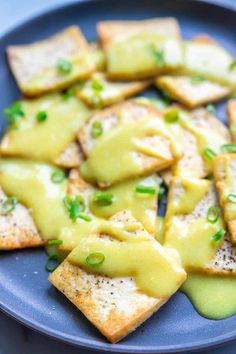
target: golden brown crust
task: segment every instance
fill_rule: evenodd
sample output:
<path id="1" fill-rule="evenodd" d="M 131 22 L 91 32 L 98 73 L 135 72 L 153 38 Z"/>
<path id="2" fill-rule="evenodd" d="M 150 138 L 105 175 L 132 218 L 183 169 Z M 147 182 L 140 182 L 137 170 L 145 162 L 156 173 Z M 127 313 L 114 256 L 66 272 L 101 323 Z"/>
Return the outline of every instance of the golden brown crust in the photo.
<path id="1" fill-rule="evenodd" d="M 76 142 L 72 142 L 60 155 L 56 160 L 55 163 L 58 166 L 65 168 L 71 168 L 80 166 L 84 160 L 84 156 L 82 151 L 78 143 Z"/>
<path id="2" fill-rule="evenodd" d="M 8 215 L 0 215 L 0 250 L 10 250 L 42 246 L 46 243 L 44 241 L 41 237 L 35 225 L 29 210 L 22 205 L 18 203 L 13 211 Z M 6 196 L 0 188 L 0 206 L 6 200 Z"/>
<path id="3" fill-rule="evenodd" d="M 227 115 L 228 123 L 230 128 L 233 141 L 236 142 L 236 99 L 232 99 L 228 101 L 227 106 Z"/>

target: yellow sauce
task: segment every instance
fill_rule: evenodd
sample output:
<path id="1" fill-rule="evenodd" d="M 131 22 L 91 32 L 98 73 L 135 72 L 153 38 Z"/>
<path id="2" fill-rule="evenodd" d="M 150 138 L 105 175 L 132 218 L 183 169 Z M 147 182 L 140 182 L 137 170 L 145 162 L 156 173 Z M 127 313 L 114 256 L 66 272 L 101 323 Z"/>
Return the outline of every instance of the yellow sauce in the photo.
<path id="1" fill-rule="evenodd" d="M 210 189 L 212 185 L 212 182 L 206 180 L 190 179 L 181 179 L 183 187 L 183 191 L 181 192 L 179 197 L 175 196 L 169 199 L 165 228 L 165 246 L 172 247 L 179 252 L 184 269 L 201 269 L 207 266 L 214 256 L 217 250 L 224 240 L 222 239 L 215 243 L 212 238 L 219 230 L 224 229 L 224 223 L 220 215 L 214 224 L 207 220 L 207 212 L 203 217 L 201 212 L 198 212 L 194 218 L 191 214 L 200 201 Z"/>
<path id="2" fill-rule="evenodd" d="M 125 238 L 125 242 L 118 242 L 113 240 L 98 238 L 91 238 L 83 239 L 77 247 L 72 252 L 68 257 L 69 261 L 81 267 L 90 272 L 109 276 L 109 277 L 132 276 L 134 279 L 138 288 L 150 296 L 158 298 L 164 298 L 168 297 L 176 291 L 185 278 L 185 274 L 183 270 L 179 265 L 178 261 L 159 244 L 154 239 L 143 239 L 138 236 L 134 241 L 131 236 Z M 95 252 L 100 252 L 104 257 L 104 262 L 97 266 L 90 266 L 86 261 L 87 257 Z M 120 230 L 117 234 L 111 235 L 120 241 Z"/>
<path id="3" fill-rule="evenodd" d="M 195 308 L 199 313 L 201 315 L 207 318 L 217 320 L 226 318 L 231 316 L 236 313 L 236 303 L 235 299 L 236 289 L 236 278 L 231 276 L 221 276 L 202 274 L 199 273 L 193 274 L 192 273 L 188 275 L 187 281 L 183 285 L 181 289 L 190 299 Z"/>
<path id="4" fill-rule="evenodd" d="M 66 100 L 58 93 L 31 100 L 25 100 L 21 101 L 22 105 L 22 109 L 25 115 L 20 121 L 19 128 L 10 130 L 1 143 L 0 152 L 5 155 L 25 157 L 50 162 L 54 162 L 59 156 L 69 145 L 75 138 L 79 128 L 84 122 L 88 115 L 91 111 L 77 98 L 71 97 Z M 47 114 L 47 120 L 43 122 L 38 122 L 36 117 L 39 111 L 45 111 Z"/>
<path id="5" fill-rule="evenodd" d="M 236 204 L 232 202 L 228 199 L 228 195 L 230 194 L 234 194 L 236 193 L 235 182 L 235 162 L 234 160 L 230 160 L 230 155 L 228 159 L 225 155 L 223 162 L 224 160 L 224 182 L 223 187 L 224 193 L 221 193 L 220 197 L 221 201 L 221 205 L 224 205 L 224 216 L 226 221 L 230 221 L 236 219 Z"/>
<path id="6" fill-rule="evenodd" d="M 125 39 L 121 39 L 114 42 L 108 46 L 107 50 L 108 68 L 108 73 L 116 75 L 122 75 L 133 78 L 157 74 L 161 72 L 179 67 L 182 62 L 182 50 L 180 41 L 178 39 L 169 37 L 162 37 L 153 33 L 145 33 L 141 34 L 137 34 Z"/>
<path id="7" fill-rule="evenodd" d="M 90 153 L 88 159 L 81 167 L 81 172 L 84 178 L 90 181 L 111 184 L 119 182 L 119 181 L 144 174 L 145 170 L 143 166 L 143 158 L 138 155 L 140 152 L 149 157 L 154 157 L 160 161 L 160 164 L 164 164 L 180 154 L 178 148 L 164 123 L 160 120 L 146 117 L 142 119 L 119 125 L 103 136 L 99 139 Z M 154 136 L 164 138 L 170 141 L 171 151 L 164 146 L 158 149 L 151 146 L 153 145 L 144 141 L 145 138 Z"/>

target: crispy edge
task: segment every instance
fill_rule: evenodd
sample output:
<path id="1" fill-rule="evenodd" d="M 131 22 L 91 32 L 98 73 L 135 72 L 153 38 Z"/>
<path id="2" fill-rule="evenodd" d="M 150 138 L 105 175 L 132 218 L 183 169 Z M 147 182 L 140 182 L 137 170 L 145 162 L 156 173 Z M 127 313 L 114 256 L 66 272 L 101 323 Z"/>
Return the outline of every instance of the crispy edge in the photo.
<path id="1" fill-rule="evenodd" d="M 228 101 L 227 106 L 227 115 L 228 123 L 231 129 L 231 133 L 233 141 L 236 142 L 236 134 L 235 130 L 236 124 L 236 99 L 232 99 Z"/>
<path id="2" fill-rule="evenodd" d="M 79 144 L 76 142 L 72 142 L 59 156 L 55 161 L 55 164 L 61 167 L 66 168 L 71 168 L 80 166 L 84 160 L 84 156 Z"/>

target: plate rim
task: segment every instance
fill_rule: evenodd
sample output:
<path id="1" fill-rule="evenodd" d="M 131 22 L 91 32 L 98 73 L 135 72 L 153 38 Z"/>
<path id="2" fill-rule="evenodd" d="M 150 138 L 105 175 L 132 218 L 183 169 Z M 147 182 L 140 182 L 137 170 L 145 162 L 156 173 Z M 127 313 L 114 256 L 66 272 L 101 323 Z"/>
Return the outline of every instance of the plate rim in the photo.
<path id="1" fill-rule="evenodd" d="M 55 330 L 44 324 L 35 320 L 31 320 L 28 316 L 26 316 L 19 311 L 11 309 L 8 305 L 4 304 L 4 302 L 0 302 L 0 311 L 14 319 L 19 323 L 39 333 L 48 337 L 77 347 L 83 349 L 116 353 L 151 354 L 172 353 L 194 352 L 203 349 L 212 349 L 229 343 L 235 341 L 236 337 L 236 329 L 226 334 L 215 337 L 197 341 L 192 341 L 185 344 L 163 346 L 159 345 L 144 346 L 121 344 L 112 344 L 91 339 L 86 339 L 79 336 L 69 335 L 65 335 L 61 330 Z M 0 42 L 4 41 L 9 36 L 23 27 L 32 23 L 36 20 L 39 20 L 50 13 L 51 14 L 70 8 L 75 7 L 89 3 L 93 3 L 105 0 L 71 0 L 68 2 L 58 5 L 47 6 L 46 9 L 40 10 L 33 15 L 29 15 L 25 18 L 8 27 L 0 33 Z M 236 4 L 229 0 L 188 0 L 189 2 L 196 3 L 201 3 L 232 11 L 236 14 Z M 117 0 L 109 0 L 113 2 Z"/>

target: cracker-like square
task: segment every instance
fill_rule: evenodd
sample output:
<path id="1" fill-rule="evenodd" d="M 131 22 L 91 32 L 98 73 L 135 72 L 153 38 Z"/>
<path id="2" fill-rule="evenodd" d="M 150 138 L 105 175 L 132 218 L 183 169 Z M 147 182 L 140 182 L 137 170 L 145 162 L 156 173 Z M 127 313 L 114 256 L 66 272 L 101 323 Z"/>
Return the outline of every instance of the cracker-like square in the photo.
<path id="1" fill-rule="evenodd" d="M 149 117 L 149 118 L 160 122 L 160 128 L 165 125 L 160 113 L 153 107 L 133 100 L 131 100 L 94 113 L 86 123 L 80 130 L 78 136 L 82 149 L 88 160 L 90 154 L 94 147 L 94 143 L 99 144 L 99 139 L 116 127 L 121 123 L 121 125 Z M 125 179 L 138 177 L 156 171 L 164 169 L 173 164 L 174 161 L 180 157 L 180 152 L 173 149 L 174 140 L 171 135 L 168 137 L 163 135 L 153 134 L 144 138 L 143 141 L 147 146 L 151 146 L 164 155 L 160 156 L 161 157 L 149 156 L 142 152 L 136 152 L 136 162 L 139 164 L 141 172 L 137 175 L 127 175 Z M 101 123 L 103 130 L 102 136 L 94 139 L 91 135 L 91 130 L 94 122 L 98 122 Z M 106 187 L 110 185 L 110 182 L 98 180 L 99 187 Z"/>
<path id="2" fill-rule="evenodd" d="M 182 76 L 170 76 L 169 75 L 158 77 L 155 81 L 156 86 L 162 90 L 167 91 L 169 96 L 173 99 L 185 105 L 190 108 L 192 108 L 203 105 L 207 103 L 217 101 L 229 95 L 231 91 L 229 87 L 203 79 L 202 81 L 201 78 L 197 76 L 190 77 L 181 75 Z"/>
<path id="3" fill-rule="evenodd" d="M 133 331 L 163 305 L 169 298 L 153 298 L 139 291 L 132 277 L 111 278 L 100 275 L 94 275 L 88 273 L 77 266 L 70 264 L 67 259 L 50 275 L 49 279 L 55 287 L 65 295 L 98 329 L 110 342 L 115 343 L 123 338 Z M 128 212 L 125 211 L 116 215 L 112 221 L 132 222 L 136 222 Z M 175 282 L 177 283 L 176 290 L 186 278 L 185 270 L 179 270 L 179 275 Z"/>
<path id="4" fill-rule="evenodd" d="M 73 96 L 67 98 L 63 95 L 58 93 L 54 93 L 33 99 L 22 99 L 19 103 L 24 116 L 19 119 L 17 130 L 10 126 L 0 143 L 0 153 L 4 156 L 16 156 L 24 158 L 34 159 L 53 163 L 66 168 L 74 167 L 80 165 L 83 159 L 83 153 L 75 140 L 78 130 L 92 111 L 78 98 Z M 38 122 L 37 115 L 40 111 L 45 111 L 47 115 L 46 121 L 42 122 Z"/>
<path id="5" fill-rule="evenodd" d="M 89 106 L 93 108 L 102 108 L 122 101 L 126 98 L 135 95 L 140 92 L 141 92 L 150 85 L 151 82 L 147 80 L 140 81 L 126 82 L 119 82 L 109 81 L 104 73 L 94 73 L 89 80 L 87 80 L 83 86 L 77 90 L 77 94 L 79 98 L 83 101 Z"/>
<path id="6" fill-rule="evenodd" d="M 214 169 L 214 174 L 216 182 L 217 192 L 218 190 L 219 199 L 222 209 L 224 212 L 224 217 L 227 224 L 230 236 L 231 242 L 236 245 L 236 211 L 235 204 L 230 201 L 227 197 L 230 194 L 236 194 L 236 154 L 228 154 L 226 155 L 222 155 L 215 158 L 213 163 Z"/>
<path id="7" fill-rule="evenodd" d="M 176 177 L 172 181 L 169 191 L 168 200 L 167 216 L 165 223 L 164 244 L 170 246 L 172 243 L 172 239 L 169 233 L 177 219 L 180 223 L 181 221 L 182 228 L 181 232 L 184 236 L 180 242 L 193 235 L 187 233 L 188 227 L 194 223 L 204 219 L 207 227 L 208 220 L 207 222 L 207 213 L 209 208 L 213 206 L 218 206 L 218 199 L 214 183 L 206 180 L 195 180 L 196 185 L 205 189 L 204 184 L 208 183 L 208 187 L 205 190 L 205 194 L 197 201 L 193 210 L 189 213 L 176 212 L 175 210 L 170 209 L 170 205 L 177 204 L 180 198 L 183 198 L 187 190 L 184 184 L 186 180 Z M 229 240 L 227 234 L 218 244 L 211 241 L 211 239 L 205 241 L 209 242 L 208 247 L 214 251 L 212 259 L 206 264 L 201 266 L 195 262 L 198 257 L 198 252 L 201 252 L 207 246 L 203 244 L 204 240 L 201 239 L 201 232 L 199 232 L 199 245 L 195 244 L 196 247 L 195 252 L 196 256 L 189 259 L 187 257 L 187 251 L 193 256 L 192 250 L 184 248 L 183 254 L 185 265 L 185 269 L 188 271 L 197 271 L 205 273 L 220 274 L 231 274 L 235 270 L 236 260 L 232 258 L 236 253 L 236 249 L 232 243 Z M 222 227 L 224 227 L 224 223 L 222 221 Z M 176 238 L 177 236 L 178 230 L 176 230 Z M 179 247 L 183 247 L 180 243 Z M 217 228 L 215 232 L 219 231 Z M 182 250 L 181 248 L 180 255 Z"/>
<path id="8" fill-rule="evenodd" d="M 71 26 L 53 36 L 41 41 L 36 42 L 32 44 L 20 45 L 15 45 L 7 47 L 7 55 L 11 69 L 20 88 L 23 93 L 30 96 L 37 95 L 50 91 L 66 88 L 72 83 L 79 79 L 87 79 L 94 70 L 94 63 L 91 55 L 89 46 L 80 30 L 78 26 Z M 70 72 L 66 74 L 60 73 L 57 67 L 59 60 L 66 60 L 70 62 L 72 66 Z"/>
<path id="9" fill-rule="evenodd" d="M 229 126 L 233 141 L 236 142 L 236 100 L 234 99 L 232 99 L 228 101 L 227 106 L 227 117 Z"/>
<path id="10" fill-rule="evenodd" d="M 94 41 L 94 42 L 89 43 L 91 54 L 94 64 L 96 71 L 101 72 L 105 71 L 106 67 L 106 61 L 104 52 L 99 42 Z"/>
<path id="11" fill-rule="evenodd" d="M 105 52 L 107 63 L 107 69 L 109 78 L 117 80 L 136 80 L 150 77 L 161 72 L 171 71 L 181 65 L 182 61 L 182 53 L 180 39 L 180 31 L 178 23 L 174 18 L 155 19 L 136 21 L 108 21 L 98 23 L 97 28 L 100 39 Z"/>
<path id="12" fill-rule="evenodd" d="M 35 225 L 29 210 L 22 205 L 18 203 L 13 211 L 6 215 L 0 215 L 0 250 L 11 250 L 32 247 L 36 247 L 44 245 L 44 241 L 39 234 L 37 229 Z M 0 207 L 7 198 L 1 188 L 0 191 Z"/>
<path id="13" fill-rule="evenodd" d="M 157 176 L 153 175 L 124 182 L 116 186 L 106 189 L 105 193 L 110 193 L 113 195 L 114 199 L 113 203 L 107 207 L 97 207 L 96 202 L 93 201 L 93 196 L 94 192 L 104 192 L 99 189 L 86 182 L 82 177 L 78 169 L 72 169 L 69 174 L 68 183 L 68 194 L 72 194 L 76 195 L 81 194 L 86 198 L 86 204 L 89 203 L 90 212 L 99 217 L 108 219 L 122 210 L 129 210 L 134 217 L 138 220 L 151 235 L 154 235 L 156 230 L 156 216 L 158 211 L 157 198 L 159 187 L 159 180 Z M 135 189 L 137 185 L 152 185 L 157 190 L 154 194 L 147 197 L 139 196 Z"/>

